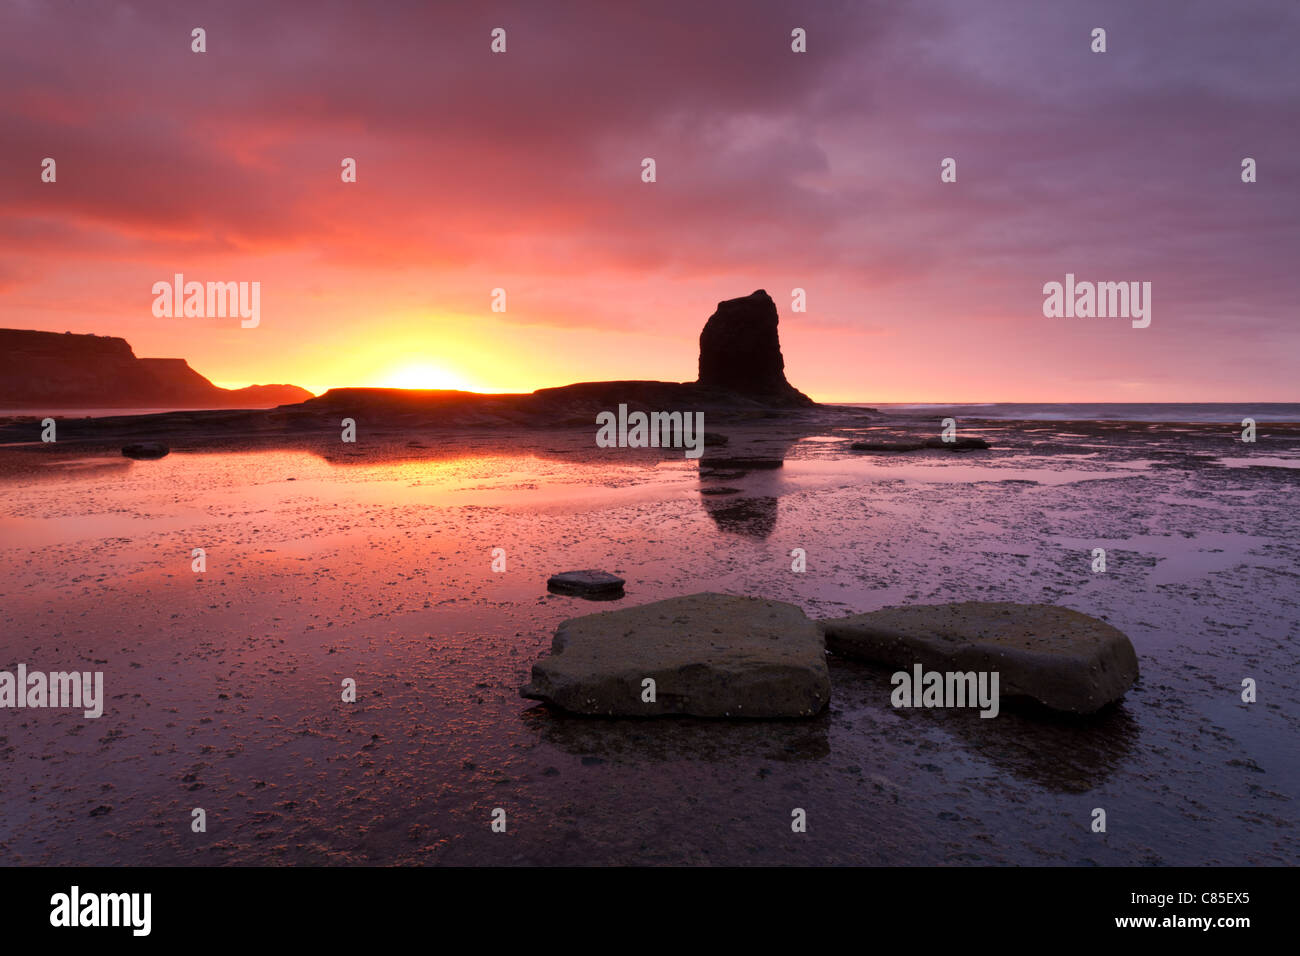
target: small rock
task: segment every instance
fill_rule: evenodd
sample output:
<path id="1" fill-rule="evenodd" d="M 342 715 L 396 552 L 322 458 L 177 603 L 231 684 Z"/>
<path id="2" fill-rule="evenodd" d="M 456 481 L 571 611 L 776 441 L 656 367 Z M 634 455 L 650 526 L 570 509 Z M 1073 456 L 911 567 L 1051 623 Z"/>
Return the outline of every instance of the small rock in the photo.
<path id="1" fill-rule="evenodd" d="M 923 442 L 909 441 L 861 441 L 851 444 L 851 450 L 860 451 L 885 452 L 904 452 L 920 450 L 926 446 Z"/>
<path id="2" fill-rule="evenodd" d="M 623 596 L 625 580 L 607 572 L 596 570 L 582 570 L 559 573 L 548 578 L 547 587 L 550 592 L 589 598 L 608 599 Z"/>
<path id="3" fill-rule="evenodd" d="M 155 442 L 139 442 L 125 445 L 121 451 L 123 456 L 133 459 L 159 459 L 169 454 L 169 448 L 165 445 Z"/>
<path id="4" fill-rule="evenodd" d="M 981 438 L 956 438 L 951 441 L 946 441 L 940 438 L 931 438 L 924 443 L 926 448 L 935 448 L 952 451 L 986 449 L 990 447 L 989 443 Z"/>

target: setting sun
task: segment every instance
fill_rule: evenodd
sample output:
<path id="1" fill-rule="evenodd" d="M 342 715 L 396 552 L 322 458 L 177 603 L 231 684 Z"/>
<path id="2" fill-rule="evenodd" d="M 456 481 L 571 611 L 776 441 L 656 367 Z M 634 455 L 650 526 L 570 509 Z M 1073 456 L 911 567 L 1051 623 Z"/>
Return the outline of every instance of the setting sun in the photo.
<path id="1" fill-rule="evenodd" d="M 382 387 L 410 389 L 444 389 L 470 391 L 479 390 L 456 373 L 429 363 L 416 363 L 402 366 L 373 384 Z"/>

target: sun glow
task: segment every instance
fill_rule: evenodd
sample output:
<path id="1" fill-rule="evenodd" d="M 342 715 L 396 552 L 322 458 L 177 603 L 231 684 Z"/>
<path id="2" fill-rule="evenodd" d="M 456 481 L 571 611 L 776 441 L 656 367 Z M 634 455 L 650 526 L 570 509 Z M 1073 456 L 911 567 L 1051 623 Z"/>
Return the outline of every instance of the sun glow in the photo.
<path id="1" fill-rule="evenodd" d="M 458 374 L 445 368 L 428 363 L 415 363 L 402 366 L 392 371 L 376 384 L 382 387 L 410 389 L 443 389 L 473 391 L 479 390 Z"/>

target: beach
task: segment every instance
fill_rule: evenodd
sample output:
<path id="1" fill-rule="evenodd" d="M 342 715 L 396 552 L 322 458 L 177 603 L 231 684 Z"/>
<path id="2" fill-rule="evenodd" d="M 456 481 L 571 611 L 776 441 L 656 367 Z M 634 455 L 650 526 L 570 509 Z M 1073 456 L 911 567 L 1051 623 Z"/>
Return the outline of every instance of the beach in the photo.
<path id="1" fill-rule="evenodd" d="M 962 419 L 960 434 L 988 438 L 989 451 L 860 454 L 852 441 L 938 426 L 924 409 L 854 421 L 758 422 L 727 427 L 726 456 L 781 460 L 780 467 L 724 470 L 668 450 L 600 449 L 588 429 L 394 432 L 344 446 L 337 437 L 174 445 L 166 459 L 134 462 L 105 447 L 10 445 L 0 451 L 0 661 L 48 670 L 102 670 L 106 700 L 102 718 L 55 710 L 7 712 L 0 736 L 0 856 L 5 863 L 306 864 L 1292 864 L 1300 852 L 1296 831 L 1300 561 L 1294 494 L 1300 470 L 1300 425 L 1267 424 L 1249 446 L 1234 425 Z M 518 694 L 562 619 L 705 590 L 794 602 L 816 620 L 898 604 L 991 600 L 1061 604 L 1109 621 L 1133 640 L 1142 675 L 1119 705 L 1093 718 L 1064 718 L 1011 706 L 989 721 L 970 710 L 895 710 L 887 670 L 830 657 L 833 692 L 828 711 L 808 720 L 595 719 L 561 715 Z M 627 579 L 626 597 L 614 605 L 546 593 L 547 575 L 573 568 L 602 568 Z M 1241 702 L 1242 678 L 1257 681 L 1258 702 Z M 791 833 L 793 809 L 807 811 L 807 833 Z M 1089 829 L 1096 807 L 1107 810 L 1108 832 Z M 1092 550 L 1107 549 L 1107 571 L 1092 572 Z M 794 548 L 806 549 L 807 571 L 790 570 Z M 205 810 L 207 832 L 192 832 L 193 809 Z M 506 832 L 491 830 L 494 809 L 505 809 Z M 340 698 L 346 678 L 356 680 L 356 702 Z M 492 571 L 495 548 L 505 549 L 506 572 Z M 206 570 L 192 571 L 194 548 L 204 549 Z"/>

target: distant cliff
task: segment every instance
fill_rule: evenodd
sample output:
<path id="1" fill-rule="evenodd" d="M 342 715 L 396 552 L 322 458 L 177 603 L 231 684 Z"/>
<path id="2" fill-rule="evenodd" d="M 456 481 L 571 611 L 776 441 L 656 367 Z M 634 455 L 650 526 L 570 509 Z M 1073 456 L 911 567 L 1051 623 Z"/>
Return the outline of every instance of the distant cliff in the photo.
<path id="1" fill-rule="evenodd" d="M 180 359 L 137 359 L 123 338 L 0 329 L 0 408 L 51 409 L 74 407 L 149 407 L 210 410 L 95 419 L 93 434 L 137 437 L 182 435 L 191 443 L 203 436 L 337 433 L 341 419 L 351 417 L 398 430 L 424 426 L 529 428 L 593 426 L 597 414 L 621 409 L 645 412 L 707 411 L 710 422 L 744 422 L 834 413 L 793 387 L 785 377 L 775 304 L 763 290 L 719 303 L 700 336 L 699 375 L 695 382 L 629 381 L 586 382 L 516 394 L 484 394 L 458 391 L 336 387 L 317 398 L 296 386 L 268 385 L 229 391 L 215 386 Z M 30 422 L 0 427 L 0 442 L 30 440 Z M 273 411 L 225 412 L 219 410 L 273 407 Z M 857 418 L 872 410 L 854 409 Z"/>
<path id="2" fill-rule="evenodd" d="M 76 407 L 114 408 L 121 407 L 188 408 L 214 409 L 267 407 L 301 402 L 313 396 L 307 390 L 291 385 L 256 385 L 234 390 L 220 388 L 190 367 L 184 359 L 136 358 L 129 344 L 122 338 L 95 335 L 7 329 L 0 329 L 0 408 L 45 409 Z"/>

